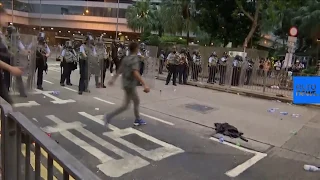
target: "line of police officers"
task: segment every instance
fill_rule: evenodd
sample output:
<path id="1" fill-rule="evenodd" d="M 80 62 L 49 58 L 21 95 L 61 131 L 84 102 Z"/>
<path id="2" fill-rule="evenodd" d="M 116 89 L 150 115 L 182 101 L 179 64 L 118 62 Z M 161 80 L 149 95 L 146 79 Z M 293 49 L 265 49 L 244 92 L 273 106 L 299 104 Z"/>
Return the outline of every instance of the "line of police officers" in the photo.
<path id="1" fill-rule="evenodd" d="M 5 62 L 11 65 L 19 67 L 23 69 L 23 75 L 27 77 L 27 89 L 32 88 L 32 84 L 34 80 L 35 74 L 37 71 L 37 89 L 43 90 L 42 84 L 43 82 L 43 74 L 48 68 L 47 63 L 47 59 L 50 55 L 50 49 L 45 40 L 45 35 L 42 31 L 38 34 L 37 41 L 33 41 L 29 42 L 31 44 L 23 44 L 20 38 L 20 34 L 19 34 L 14 26 L 11 25 L 7 27 L 6 43 L 8 51 L 7 54 L 8 54 L 7 58 L 3 58 Z M 15 80 L 16 84 L 12 84 L 12 78 L 9 72 L 4 71 L 4 80 L 6 87 L 10 90 L 11 85 L 18 86 L 18 91 L 19 89 L 20 96 L 25 97 L 27 96 L 26 89 L 22 76 L 18 76 Z"/>
<path id="2" fill-rule="evenodd" d="M 188 50 L 182 48 L 179 54 L 175 45 L 165 59 L 165 54 L 164 50 L 160 51 L 159 60 L 159 74 L 162 74 L 164 64 L 168 70 L 168 73 L 166 81 L 166 85 L 168 85 L 172 77 L 173 86 L 177 86 L 176 81 L 178 75 L 179 84 L 186 84 L 188 79 L 189 71 L 191 71 L 191 80 L 195 81 L 199 81 L 199 74 L 202 70 L 202 61 L 201 56 L 198 50 L 195 50 L 191 56 Z M 232 70 L 231 85 L 235 86 L 239 85 L 240 76 L 241 68 L 243 61 L 242 57 L 236 55 L 232 61 L 232 64 L 228 64 L 230 57 L 225 51 L 220 59 L 215 52 L 212 52 L 208 60 L 208 78 L 207 83 L 213 84 L 216 83 L 216 74 L 219 73 L 219 84 L 224 85 L 226 80 L 227 74 L 227 66 L 230 65 L 232 66 Z M 249 64 L 246 65 L 247 68 L 245 74 L 245 84 L 248 84 L 251 77 L 253 65 L 253 60 L 249 60 L 244 62 Z"/>
<path id="3" fill-rule="evenodd" d="M 115 64 L 115 69 L 117 72 L 121 64 L 123 58 L 129 54 L 128 50 L 123 43 L 117 43 L 114 41 L 112 42 L 111 47 L 104 44 L 102 35 L 98 38 L 94 39 L 90 32 L 88 33 L 85 40 L 80 47 L 78 54 L 75 50 L 72 41 L 67 41 L 64 49 L 61 54 L 61 70 L 62 68 L 60 86 L 65 86 L 65 81 L 67 85 L 73 86 L 70 79 L 71 72 L 77 68 L 77 61 L 79 64 L 80 72 L 79 87 L 78 92 L 80 95 L 84 92 L 91 92 L 88 88 L 89 83 L 92 75 L 94 76 L 96 88 L 106 88 L 104 83 L 106 75 L 107 69 L 110 68 L 110 73 L 113 77 L 113 68 Z M 140 51 L 138 55 L 140 56 L 140 74 L 143 75 L 145 66 L 145 61 L 147 54 L 144 43 L 141 43 L 140 47 Z"/>

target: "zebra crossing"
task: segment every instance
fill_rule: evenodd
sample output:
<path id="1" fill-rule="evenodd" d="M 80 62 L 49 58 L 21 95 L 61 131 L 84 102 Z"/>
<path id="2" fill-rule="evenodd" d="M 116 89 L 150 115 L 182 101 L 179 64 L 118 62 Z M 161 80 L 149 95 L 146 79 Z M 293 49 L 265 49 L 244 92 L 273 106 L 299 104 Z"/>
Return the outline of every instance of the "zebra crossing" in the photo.
<path id="1" fill-rule="evenodd" d="M 163 160 L 170 157 L 184 152 L 184 150 L 169 143 L 158 139 L 139 130 L 132 127 L 120 128 L 114 125 L 109 124 L 108 128 L 104 127 L 104 123 L 102 119 L 103 115 L 91 114 L 80 105 L 76 101 L 65 96 L 56 96 L 51 94 L 51 91 L 43 91 L 37 90 L 27 101 L 15 104 L 15 107 L 22 110 L 24 109 L 23 113 L 30 119 L 38 119 L 35 122 L 44 132 L 51 134 L 54 139 L 71 154 L 75 154 L 86 158 L 82 161 L 90 169 L 98 172 L 104 176 L 115 178 L 121 177 L 126 174 L 145 167 L 155 162 Z M 137 143 L 131 140 L 125 138 L 132 135 L 156 145 L 156 148 L 150 149 L 145 149 Z M 46 160 L 48 156 L 46 152 L 42 148 L 41 169 L 41 178 L 46 179 Z M 55 179 L 59 179 L 63 171 L 62 167 L 56 162 L 53 163 L 57 174 Z M 42 115 L 42 117 L 32 118 L 33 112 L 41 112 L 40 111 L 48 115 Z M 34 152 L 30 152 L 31 161 L 31 167 L 34 168 L 35 166 Z M 68 111 L 66 107 L 71 106 L 78 106 L 78 112 Z M 74 118 L 69 115 L 72 113 L 82 117 L 81 119 Z M 94 126 L 100 126 L 99 130 L 95 131 L 90 130 Z M 25 155 L 25 147 L 22 147 L 22 155 Z M 55 110 L 61 109 L 61 113 L 56 113 Z M 71 143 L 76 148 L 69 148 Z M 50 107 L 46 111 L 43 107 Z"/>

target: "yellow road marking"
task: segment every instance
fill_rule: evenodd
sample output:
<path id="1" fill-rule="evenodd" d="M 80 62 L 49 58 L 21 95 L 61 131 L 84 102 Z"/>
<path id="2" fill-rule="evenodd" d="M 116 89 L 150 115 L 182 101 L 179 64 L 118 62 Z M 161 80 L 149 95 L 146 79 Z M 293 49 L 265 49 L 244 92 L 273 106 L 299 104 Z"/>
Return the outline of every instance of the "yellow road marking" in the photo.
<path id="1" fill-rule="evenodd" d="M 45 180 L 47 180 L 47 170 L 45 166 L 41 163 L 40 166 L 40 173 L 41 177 Z M 33 151 L 30 151 L 30 163 L 33 169 L 35 170 L 35 155 Z M 24 143 L 21 148 L 23 155 L 26 156 L 26 147 Z M 54 180 L 58 180 L 57 179 L 54 175 L 53 178 Z"/>
<path id="2" fill-rule="evenodd" d="M 53 164 L 56 169 L 62 174 L 63 174 L 63 169 L 57 162 L 53 160 Z M 48 159 L 48 155 L 46 151 L 41 148 L 41 154 L 47 159 Z M 71 176 L 69 176 L 69 179 L 72 180 L 76 180 Z"/>

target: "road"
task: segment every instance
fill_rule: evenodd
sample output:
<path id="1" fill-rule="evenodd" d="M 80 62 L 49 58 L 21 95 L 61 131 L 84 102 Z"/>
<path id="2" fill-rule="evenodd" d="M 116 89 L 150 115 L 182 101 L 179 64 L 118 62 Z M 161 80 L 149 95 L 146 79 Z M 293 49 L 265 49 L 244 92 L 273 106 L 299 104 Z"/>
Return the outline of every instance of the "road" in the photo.
<path id="1" fill-rule="evenodd" d="M 77 95 L 77 85 L 61 87 L 59 83 L 60 75 L 59 66 L 53 63 L 49 67 L 49 72 L 45 77 L 44 90 L 31 94 L 25 99 L 14 95 L 16 109 L 24 114 L 44 131 L 52 134 L 52 138 L 95 173 L 102 179 L 145 180 L 210 180 L 214 179 L 221 180 L 227 179 L 246 180 L 251 179 L 280 180 L 289 179 L 287 180 L 319 179 L 319 173 L 305 172 L 302 167 L 305 162 L 294 158 L 281 155 L 284 151 L 280 149 L 272 149 L 262 153 L 227 143 L 221 143 L 211 137 L 213 129 L 172 115 L 167 112 L 158 111 L 148 108 L 149 104 L 155 104 L 161 102 L 170 107 L 170 100 L 175 98 L 175 87 L 167 87 L 160 92 L 145 94 L 139 88 L 139 93 L 141 97 L 141 117 L 148 122 L 146 126 L 133 127 L 133 112 L 132 108 L 114 119 L 109 128 L 105 128 L 101 119 L 104 112 L 110 112 L 121 104 L 123 97 L 119 82 L 113 87 L 107 87 L 107 89 L 96 89 L 92 84 L 91 93 Z M 62 168 L 55 163 L 56 178 L 60 180 Z M 74 71 L 72 77 L 72 84 L 78 84 L 78 71 Z M 42 164 L 43 179 L 45 179 L 46 162 Z M 52 95 L 50 91 L 59 91 L 59 95 Z M 42 152 L 43 163 L 47 153 Z"/>

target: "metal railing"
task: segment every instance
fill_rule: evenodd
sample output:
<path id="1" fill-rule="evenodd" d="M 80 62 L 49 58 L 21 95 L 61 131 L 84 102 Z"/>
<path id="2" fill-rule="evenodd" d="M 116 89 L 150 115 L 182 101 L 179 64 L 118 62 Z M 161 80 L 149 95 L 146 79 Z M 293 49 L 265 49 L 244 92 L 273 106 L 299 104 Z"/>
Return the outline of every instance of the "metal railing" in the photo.
<path id="1" fill-rule="evenodd" d="M 35 125 L 27 118 L 19 112 L 14 112 L 11 105 L 1 98 L 0 97 L 1 119 L 1 158 L 2 180 L 38 180 L 45 178 L 49 180 L 58 179 L 69 180 L 69 179 L 84 180 L 101 180 L 91 171 L 59 145 L 59 144 L 48 136 L 48 135 Z M 45 164 L 42 157 L 43 150 L 47 153 L 46 168 L 42 168 L 43 164 Z M 54 164 L 58 163 L 62 168 L 60 174 L 56 173 Z M 45 174 L 42 169 L 46 169 Z M 62 177 L 57 178 L 58 174 Z"/>
<path id="2" fill-rule="evenodd" d="M 305 76 L 301 71 L 293 72 L 287 69 L 276 69 L 272 67 L 266 68 L 261 68 L 257 59 L 254 64 L 249 66 L 248 62 L 242 62 L 237 66 L 234 65 L 233 60 L 230 59 L 226 64 L 218 64 L 209 66 L 204 58 L 200 64 L 189 63 L 189 65 L 184 67 L 179 65 L 176 66 L 176 84 L 184 83 L 183 76 L 184 72 L 186 72 L 187 78 L 187 82 L 193 84 L 209 85 L 218 88 L 222 88 L 226 90 L 250 91 L 253 92 L 292 98 L 293 84 L 292 76 Z M 161 62 L 160 63 L 158 58 L 155 67 L 156 77 L 164 79 L 167 78 L 168 70 L 165 66 L 165 64 Z M 172 84 L 172 76 L 170 82 Z"/>

